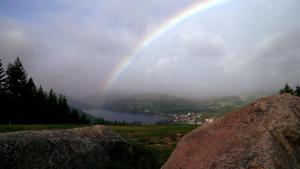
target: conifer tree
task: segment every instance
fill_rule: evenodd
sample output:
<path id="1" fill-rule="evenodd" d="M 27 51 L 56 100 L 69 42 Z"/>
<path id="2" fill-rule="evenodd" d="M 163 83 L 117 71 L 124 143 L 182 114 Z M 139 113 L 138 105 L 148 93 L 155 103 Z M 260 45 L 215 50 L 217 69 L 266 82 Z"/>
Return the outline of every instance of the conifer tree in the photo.
<path id="1" fill-rule="evenodd" d="M 57 97 L 53 90 L 54 89 L 50 89 L 48 96 L 48 101 L 50 105 L 56 105 L 57 103 Z"/>
<path id="2" fill-rule="evenodd" d="M 27 92 L 32 96 L 36 94 L 37 90 L 36 86 L 32 78 L 30 78 L 27 83 L 26 88 Z"/>
<path id="3" fill-rule="evenodd" d="M 27 75 L 19 58 L 17 58 L 14 64 L 9 64 L 6 72 L 7 74 L 7 80 L 8 90 L 13 97 L 19 97 L 23 95 L 24 93 L 24 89 L 26 88 L 27 82 Z"/>
<path id="4" fill-rule="evenodd" d="M 6 76 L 3 66 L 1 59 L 0 60 L 0 93 L 1 95 L 5 93 L 6 89 Z"/>
<path id="5" fill-rule="evenodd" d="M 84 115 L 81 119 L 79 113 L 75 110 L 71 110 L 68 105 L 66 97 L 62 95 L 57 96 L 55 92 L 51 89 L 47 94 L 40 85 L 38 90 L 32 78 L 27 79 L 27 75 L 19 58 L 17 58 L 13 64 L 9 64 L 5 73 L 4 68 L 3 70 L 1 59 L 0 63 L 0 123 L 28 123 L 26 124 L 34 123 L 90 123 Z"/>
<path id="6" fill-rule="evenodd" d="M 68 106 L 66 97 L 62 95 L 59 95 L 58 100 L 58 102 L 59 110 L 63 112 L 69 112 L 70 110 L 69 111 L 69 106 Z"/>
<path id="7" fill-rule="evenodd" d="M 8 117 L 7 110 L 9 106 L 8 103 L 9 103 L 8 99 L 7 90 L 6 79 L 6 75 L 0 58 L 0 106 L 0 116 L 1 114 L 0 121 L 2 123 L 7 123 L 8 121 Z"/>
<path id="8" fill-rule="evenodd" d="M 298 85 L 297 84 L 294 94 L 299 97 L 300 97 L 300 86 Z"/>
<path id="9" fill-rule="evenodd" d="M 279 94 L 280 92 L 280 94 L 285 93 L 295 94 L 294 93 L 294 92 L 292 88 L 287 84 L 289 83 L 286 83 L 284 88 L 280 90 Z"/>
<path id="10" fill-rule="evenodd" d="M 46 102 L 47 96 L 43 89 L 41 85 L 40 85 L 36 93 L 36 95 L 35 95 L 38 102 L 38 105 L 42 107 L 44 107 Z"/>
<path id="11" fill-rule="evenodd" d="M 26 109 L 31 114 L 35 112 L 36 112 L 37 107 L 36 106 L 37 101 L 36 98 L 36 93 L 37 91 L 36 86 L 32 78 L 30 78 L 27 83 L 24 90 L 24 98 L 23 102 Z M 36 117 L 35 113 L 32 118 L 35 119 Z"/>

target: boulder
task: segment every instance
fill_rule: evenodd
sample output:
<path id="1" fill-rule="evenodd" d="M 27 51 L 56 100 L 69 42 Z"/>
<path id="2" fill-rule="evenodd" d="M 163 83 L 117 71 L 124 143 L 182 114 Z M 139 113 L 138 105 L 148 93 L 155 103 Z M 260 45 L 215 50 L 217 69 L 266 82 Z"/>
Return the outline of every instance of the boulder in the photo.
<path id="1" fill-rule="evenodd" d="M 63 168 L 70 169 L 91 169 L 138 168 L 135 166 L 143 166 L 139 168 L 151 168 L 151 161 L 141 161 L 140 157 L 136 154 L 136 150 L 123 138 L 116 134 L 106 127 L 98 125 L 99 126 L 62 130 L 26 131 L 3 133 L 0 134 L 0 169 L 33 169 L 31 168 L 45 169 L 49 168 L 54 169 L 59 169 Z"/>
<path id="2" fill-rule="evenodd" d="M 162 168 L 165 169 L 300 169 L 300 97 L 293 96 L 289 94 L 280 94 L 282 95 L 271 96 L 262 98 L 251 104 L 235 112 L 230 113 L 213 123 L 196 129 L 185 136 L 179 143 L 166 163 Z"/>

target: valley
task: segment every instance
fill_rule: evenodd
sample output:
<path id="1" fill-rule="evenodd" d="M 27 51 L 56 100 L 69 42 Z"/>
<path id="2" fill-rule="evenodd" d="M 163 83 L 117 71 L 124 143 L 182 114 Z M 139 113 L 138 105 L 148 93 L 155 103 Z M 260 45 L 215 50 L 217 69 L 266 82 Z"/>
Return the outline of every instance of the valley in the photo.
<path id="1" fill-rule="evenodd" d="M 227 112 L 238 110 L 239 108 L 252 102 L 261 97 L 271 95 L 277 92 L 273 91 L 265 92 L 253 92 L 235 96 L 203 98 L 199 99 L 179 97 L 165 94 L 142 94 L 123 97 L 118 97 L 110 100 L 101 105 L 101 110 L 87 110 L 86 112 L 92 115 L 103 118 L 106 120 L 115 121 L 123 121 L 131 123 L 133 122 L 150 123 L 183 123 L 196 124 L 200 125 L 210 120 L 223 116 Z M 145 120 L 139 117 L 147 117 L 151 120 Z M 116 118 L 111 118 L 115 115 Z"/>

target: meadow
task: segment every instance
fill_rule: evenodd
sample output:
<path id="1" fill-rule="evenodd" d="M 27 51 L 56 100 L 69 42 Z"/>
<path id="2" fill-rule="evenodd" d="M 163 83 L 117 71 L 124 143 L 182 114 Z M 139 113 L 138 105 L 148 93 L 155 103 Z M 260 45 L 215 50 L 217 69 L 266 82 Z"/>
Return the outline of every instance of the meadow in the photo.
<path id="1" fill-rule="evenodd" d="M 114 132 L 119 134 L 128 140 L 129 143 L 134 147 L 140 150 L 149 154 L 158 161 L 159 165 L 163 165 L 171 154 L 176 145 L 181 138 L 187 133 L 199 126 L 195 126 L 197 125 L 179 124 L 173 125 L 108 125 Z M 43 124 L 39 125 L 0 125 L 0 133 L 7 132 L 35 130 L 46 130 L 67 129 L 80 127 L 93 126 L 91 125 L 57 124 Z"/>

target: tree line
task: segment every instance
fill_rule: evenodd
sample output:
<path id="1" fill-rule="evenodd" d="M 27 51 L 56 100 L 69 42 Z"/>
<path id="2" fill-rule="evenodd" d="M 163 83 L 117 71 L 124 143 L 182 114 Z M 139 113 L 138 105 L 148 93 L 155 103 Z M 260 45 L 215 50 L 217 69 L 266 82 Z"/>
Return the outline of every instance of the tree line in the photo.
<path id="1" fill-rule="evenodd" d="M 1 104 L 0 112 L 0 123 L 5 124 L 11 123 L 18 124 L 38 124 L 71 123 L 89 123 L 85 115 L 81 114 L 80 115 L 76 109 L 71 109 L 68 104 L 65 96 L 61 95 L 57 95 L 52 89 L 48 91 L 44 90 L 41 85 L 37 88 L 32 77 L 28 78 L 27 74 L 19 58 L 17 58 L 13 64 L 9 63 L 6 70 L 4 68 L 0 58 L 0 106 Z"/>
<path id="2" fill-rule="evenodd" d="M 285 88 L 280 89 L 279 93 L 281 94 L 284 93 L 289 93 L 296 96 L 300 97 L 300 87 L 298 84 L 295 89 L 295 90 L 288 85 L 288 83 L 286 83 L 284 87 Z"/>

